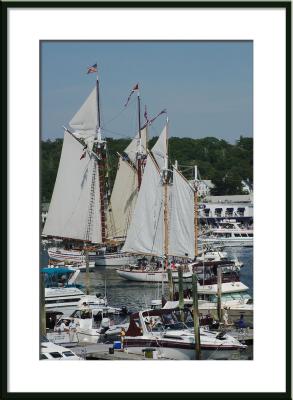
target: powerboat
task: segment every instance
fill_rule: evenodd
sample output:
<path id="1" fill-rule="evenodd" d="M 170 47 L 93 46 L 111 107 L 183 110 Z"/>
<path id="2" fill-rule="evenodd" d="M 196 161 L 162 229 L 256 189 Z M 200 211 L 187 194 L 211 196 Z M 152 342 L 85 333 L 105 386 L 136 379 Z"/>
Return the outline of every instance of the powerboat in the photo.
<path id="1" fill-rule="evenodd" d="M 45 337 L 41 337 L 40 352 L 40 359 L 43 360 L 59 360 L 63 361 L 80 360 L 81 358 L 76 355 L 73 351 L 69 349 L 51 342 Z"/>
<path id="2" fill-rule="evenodd" d="M 240 223 L 235 220 L 224 220 L 219 222 L 217 227 L 208 230 L 198 238 L 200 246 L 211 244 L 214 245 L 220 245 L 224 247 L 253 247 L 253 230 L 249 229 L 243 228 Z"/>
<path id="3" fill-rule="evenodd" d="M 129 352 L 140 354 L 150 348 L 156 351 L 159 359 L 160 357 L 177 360 L 191 360 L 195 359 L 195 340 L 194 331 L 187 326 L 192 322 L 192 317 L 189 310 L 185 310 L 184 322 L 180 322 L 179 311 L 172 309 L 162 309 L 158 310 L 146 310 L 135 313 L 130 316 L 130 323 L 124 339 L 124 348 L 127 348 Z M 245 350 L 247 346 L 242 344 L 236 339 L 222 332 L 221 333 L 210 331 L 206 329 L 200 328 L 200 346 L 202 359 L 230 359 L 236 351 Z"/>
<path id="4" fill-rule="evenodd" d="M 120 332 L 122 328 L 125 329 L 128 327 L 127 316 L 127 310 L 108 306 L 90 307 L 86 304 L 85 304 L 73 310 L 75 311 L 68 317 L 61 316 L 56 323 L 53 330 L 49 330 L 47 333 L 47 338 L 55 343 L 67 346 L 71 346 L 82 343 L 97 343 L 99 340 L 102 334 L 106 334 L 108 338 L 112 336 L 117 336 Z M 70 322 L 74 321 L 74 328 L 71 328 Z"/>

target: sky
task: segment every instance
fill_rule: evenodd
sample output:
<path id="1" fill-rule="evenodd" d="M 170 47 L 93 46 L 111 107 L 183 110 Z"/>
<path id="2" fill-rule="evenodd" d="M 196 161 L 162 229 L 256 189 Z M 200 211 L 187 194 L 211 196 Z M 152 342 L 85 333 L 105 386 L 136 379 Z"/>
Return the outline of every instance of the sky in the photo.
<path id="1" fill-rule="evenodd" d="M 134 84 L 139 83 L 142 109 L 142 122 L 145 104 L 150 118 L 166 108 L 168 112 L 170 136 L 200 138 L 211 136 L 233 143 L 241 136 L 251 137 L 253 133 L 253 46 L 252 41 L 136 41 L 94 41 L 90 42 L 80 41 L 53 41 L 41 43 L 41 135 L 43 140 L 59 138 L 63 137 L 63 126 L 69 127 L 69 122 L 85 100 L 95 85 L 95 74 L 87 74 L 87 67 L 98 63 L 100 85 L 102 133 L 105 137 L 122 138 L 134 136 L 138 129 L 137 105 L 136 96 L 132 96 L 128 106 L 123 107 Z M 158 136 L 166 120 L 166 116 L 162 115 L 151 125 L 149 136 Z"/>

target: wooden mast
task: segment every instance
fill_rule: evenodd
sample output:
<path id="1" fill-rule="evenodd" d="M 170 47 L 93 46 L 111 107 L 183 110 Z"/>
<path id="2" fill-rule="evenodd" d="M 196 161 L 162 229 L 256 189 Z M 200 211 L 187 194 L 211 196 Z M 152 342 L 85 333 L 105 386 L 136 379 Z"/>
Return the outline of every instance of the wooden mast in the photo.
<path id="1" fill-rule="evenodd" d="M 196 258 L 198 255 L 198 190 L 196 180 L 197 180 L 195 175 L 194 184 L 194 252 Z"/>
<path id="2" fill-rule="evenodd" d="M 168 263 L 169 241 L 169 231 L 168 210 L 168 175 L 169 177 L 168 170 L 168 118 L 167 116 L 166 125 L 166 151 L 165 164 L 163 172 L 163 180 L 164 202 L 164 245 L 165 267 L 166 272 L 168 269 Z M 172 274 L 168 274 L 168 284 L 170 288 L 173 284 L 172 279 Z"/>
<path id="3" fill-rule="evenodd" d="M 102 243 L 106 242 L 106 225 L 105 204 L 105 188 L 106 166 L 106 142 L 102 140 L 101 133 L 101 124 L 100 101 L 100 91 L 99 82 L 98 67 L 97 69 L 96 87 L 97 97 L 97 146 L 94 147 L 94 150 L 98 157 L 99 173 L 100 202 L 101 231 Z"/>
<path id="4" fill-rule="evenodd" d="M 141 110 L 140 112 L 141 106 L 140 101 L 140 97 L 139 86 L 137 89 L 138 113 L 138 120 L 139 140 L 139 149 L 137 155 L 137 162 L 138 182 L 138 190 L 140 189 L 142 178 L 142 152 L 141 133 Z"/>

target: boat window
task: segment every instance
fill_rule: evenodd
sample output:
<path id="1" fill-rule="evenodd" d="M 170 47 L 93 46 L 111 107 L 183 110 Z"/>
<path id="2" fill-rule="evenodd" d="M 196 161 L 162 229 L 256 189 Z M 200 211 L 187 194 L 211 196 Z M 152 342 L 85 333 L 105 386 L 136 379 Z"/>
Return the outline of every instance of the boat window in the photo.
<path id="1" fill-rule="evenodd" d="M 254 234 L 250 233 L 249 232 L 248 237 L 253 237 L 253 235 Z"/>
<path id="2" fill-rule="evenodd" d="M 62 355 L 58 352 L 50 352 L 49 354 L 54 358 L 62 358 Z"/>
<path id="3" fill-rule="evenodd" d="M 40 359 L 48 359 L 48 358 L 45 354 L 41 354 L 40 357 Z"/>
<path id="4" fill-rule="evenodd" d="M 62 353 L 65 357 L 69 357 L 74 356 L 76 355 L 70 351 L 66 351 Z"/>
<path id="5" fill-rule="evenodd" d="M 242 237 L 247 237 L 247 234 L 242 233 L 241 236 Z"/>
<path id="6" fill-rule="evenodd" d="M 80 301 L 80 298 L 68 298 L 66 299 L 59 299 L 47 300 L 46 299 L 45 304 L 62 303 L 76 302 Z"/>
<path id="7" fill-rule="evenodd" d="M 240 234 L 236 233 L 233 235 L 236 237 L 240 237 Z"/>
<path id="8" fill-rule="evenodd" d="M 227 238 L 232 236 L 232 234 L 231 233 L 227 233 L 226 232 L 225 237 L 227 237 Z"/>

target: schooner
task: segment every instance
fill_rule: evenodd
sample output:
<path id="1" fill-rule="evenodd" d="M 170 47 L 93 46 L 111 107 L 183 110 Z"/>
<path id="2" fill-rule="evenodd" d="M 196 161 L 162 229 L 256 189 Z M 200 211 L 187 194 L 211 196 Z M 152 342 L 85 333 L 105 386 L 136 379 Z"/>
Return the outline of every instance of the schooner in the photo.
<path id="1" fill-rule="evenodd" d="M 65 128 L 64 138 L 58 171 L 45 225 L 42 234 L 63 239 L 67 245 L 63 247 L 52 247 L 48 249 L 49 257 L 56 260 L 75 262 L 85 262 L 85 255 L 84 248 L 87 247 L 90 260 L 94 261 L 99 260 L 100 264 L 112 263 L 117 266 L 134 260 L 133 256 L 119 253 L 110 255 L 105 254 L 106 246 L 109 241 L 108 236 L 114 233 L 113 224 L 108 227 L 106 222 L 111 212 L 109 207 L 111 203 L 112 213 L 119 229 L 124 232 L 126 224 L 126 218 L 119 216 L 117 210 L 116 193 L 120 191 L 121 183 L 116 179 L 112 196 L 108 205 L 107 196 L 107 150 L 106 141 L 102 139 L 101 129 L 99 77 L 97 73 L 96 85 L 88 97 L 69 123 L 70 129 Z M 128 188 L 123 193 L 125 207 L 130 204 L 129 212 L 124 215 L 131 217 L 131 200 L 129 203 L 129 197 L 133 196 L 133 202 L 136 198 L 137 186 L 132 193 L 131 180 L 136 181 L 137 170 L 129 172 L 130 166 L 120 160 L 119 169 L 119 179 L 124 177 L 128 184 Z M 125 151 L 131 157 L 136 153 L 137 139 L 135 138 Z M 143 133 L 139 132 L 139 144 L 141 148 Z M 96 250 L 97 244 L 100 248 L 100 252 Z M 98 72 L 95 64 L 95 70 L 90 72 Z"/>
<path id="2" fill-rule="evenodd" d="M 196 250 L 195 231 L 195 190 L 182 175 L 175 166 L 168 168 L 168 121 L 152 151 L 148 153 L 140 190 L 138 196 L 130 225 L 122 251 L 134 254 L 139 254 L 164 260 L 164 266 L 156 268 L 138 268 L 130 267 L 117 269 L 117 273 L 122 277 L 130 280 L 155 282 L 168 281 L 167 271 L 170 258 L 185 260 L 194 259 Z M 192 271 L 187 264 L 183 275 L 184 279 L 191 279 Z M 178 272 L 174 270 L 172 274 L 174 279 L 178 278 Z"/>

